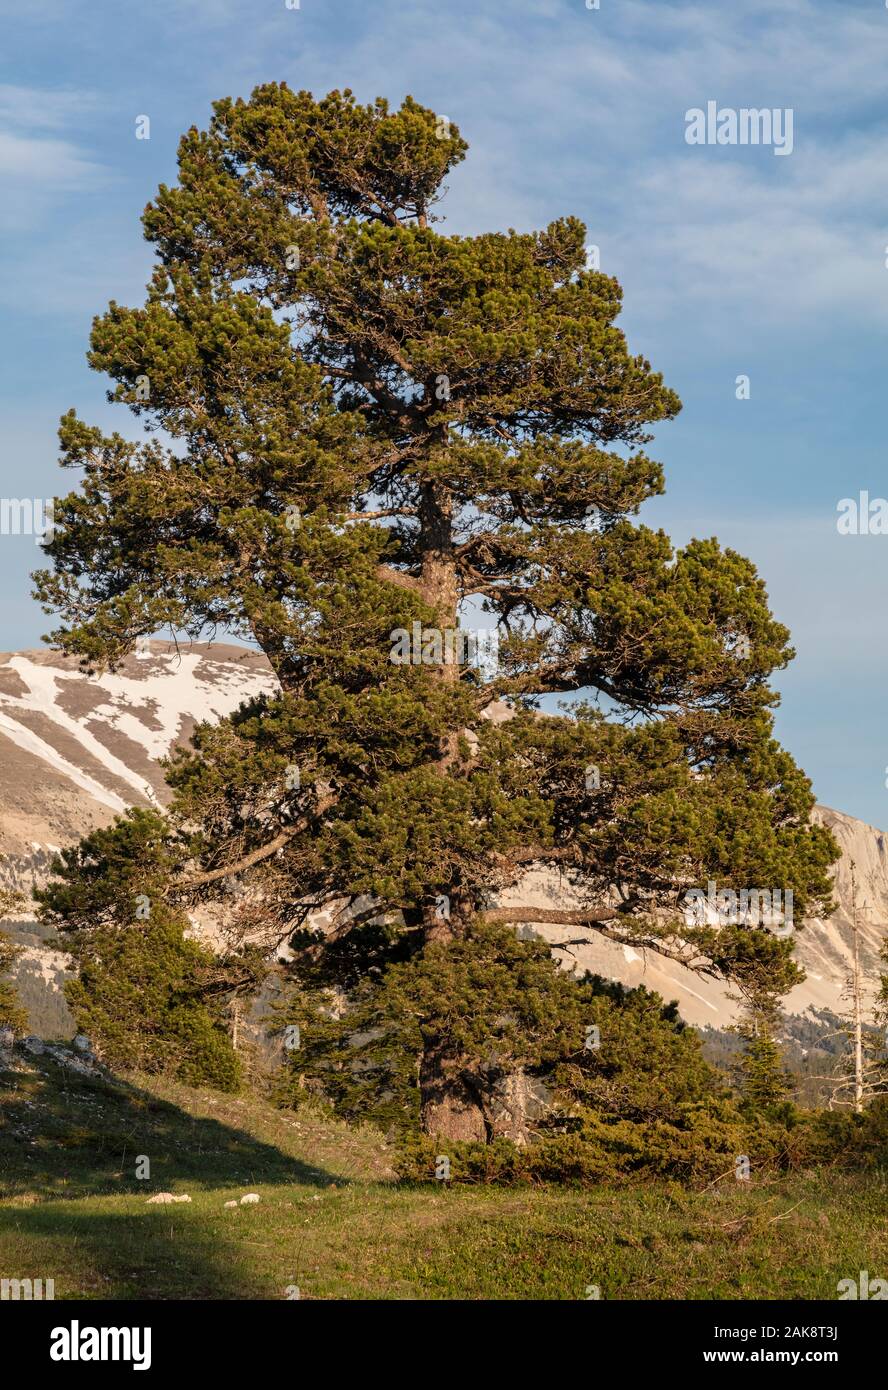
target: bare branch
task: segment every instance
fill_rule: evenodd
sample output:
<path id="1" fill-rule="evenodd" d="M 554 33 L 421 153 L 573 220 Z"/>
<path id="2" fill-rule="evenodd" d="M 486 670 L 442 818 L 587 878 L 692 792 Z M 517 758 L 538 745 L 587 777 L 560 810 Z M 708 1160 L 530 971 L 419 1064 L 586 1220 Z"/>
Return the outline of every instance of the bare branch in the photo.
<path id="1" fill-rule="evenodd" d="M 341 519 L 345 521 L 356 521 L 405 516 L 415 516 L 417 513 L 415 508 L 405 506 L 403 507 L 347 513 Z"/>
<path id="2" fill-rule="evenodd" d="M 239 874 L 272 856 L 292 839 L 310 826 L 311 820 L 306 817 L 290 826 L 286 827 L 270 841 L 247 854 L 233 864 L 226 865 L 197 874 L 176 885 L 176 891 L 183 892 Z M 321 815 L 336 803 L 337 797 L 328 797 L 321 800 L 317 806 L 313 816 Z"/>
<path id="3" fill-rule="evenodd" d="M 234 863 L 197 874 L 177 885 L 177 891 L 183 892 L 236 875 L 272 856 L 305 827 L 308 822 L 300 822 L 293 826 L 288 827 L 266 844 L 253 851 Z"/>
<path id="4" fill-rule="evenodd" d="M 489 923 L 550 923 L 558 925 L 583 925 L 613 920 L 621 914 L 616 907 L 575 910 L 541 908 L 533 906 L 521 906 L 517 907 L 502 907 L 485 910 L 483 915 Z"/>

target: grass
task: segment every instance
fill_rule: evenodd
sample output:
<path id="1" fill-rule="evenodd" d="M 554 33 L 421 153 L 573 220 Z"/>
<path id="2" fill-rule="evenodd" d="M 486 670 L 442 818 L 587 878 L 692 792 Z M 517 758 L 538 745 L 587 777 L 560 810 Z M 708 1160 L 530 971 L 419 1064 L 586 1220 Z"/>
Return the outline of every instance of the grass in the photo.
<path id="1" fill-rule="evenodd" d="M 390 1147 L 372 1130 L 353 1130 L 318 1116 L 277 1111 L 258 1098 L 220 1096 L 147 1077 L 102 1081 L 73 1076 L 42 1056 L 25 1071 L 0 1073 L 0 1277 L 54 1278 L 56 1299 L 283 1299 L 293 1294 L 312 1299 L 585 1299 L 594 1284 L 603 1299 L 834 1299 L 840 1278 L 888 1274 L 887 1182 L 885 1173 L 812 1172 L 760 1183 L 724 1183 L 696 1193 L 669 1183 L 625 1189 L 404 1187 L 393 1179 Z M 147 1206 L 147 1196 L 164 1190 L 191 1195 L 191 1203 Z M 224 1208 L 249 1190 L 260 1194 L 259 1204 Z M 139 1155 L 151 1160 L 150 1181 L 135 1177 Z"/>

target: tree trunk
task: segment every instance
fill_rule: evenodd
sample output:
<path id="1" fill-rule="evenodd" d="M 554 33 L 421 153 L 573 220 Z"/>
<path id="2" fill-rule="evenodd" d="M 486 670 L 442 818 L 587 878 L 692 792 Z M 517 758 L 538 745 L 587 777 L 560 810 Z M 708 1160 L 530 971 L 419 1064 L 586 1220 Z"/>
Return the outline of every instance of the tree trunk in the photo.
<path id="1" fill-rule="evenodd" d="M 483 1142 L 488 1138 L 488 1129 L 479 1099 L 464 1078 L 465 1067 L 450 1052 L 447 1039 L 440 1039 L 426 1045 L 420 1064 L 419 1076 L 421 1121 L 424 1132 L 443 1141 L 473 1140 Z M 458 587 L 453 552 L 451 499 L 440 487 L 430 483 L 422 487 L 419 513 L 421 529 L 421 591 L 424 599 L 435 610 L 441 630 L 456 629 L 458 618 Z M 450 943 L 455 933 L 450 914 L 457 904 L 449 902 L 446 915 L 439 909 L 427 907 L 424 911 L 424 936 L 427 945 Z M 443 739 L 436 770 L 443 776 L 456 755 L 458 733 L 454 732 Z M 450 643 L 445 643 L 445 662 L 439 674 L 442 680 L 453 683 L 459 676 L 458 666 L 449 661 Z"/>
<path id="2" fill-rule="evenodd" d="M 421 1120 L 423 1130 L 426 1134 L 442 1141 L 469 1141 L 486 1142 L 490 1136 L 482 1107 L 463 1075 L 461 1061 L 450 1054 L 446 1040 L 425 1046 L 420 1066 Z"/>
<path id="3" fill-rule="evenodd" d="M 495 1089 L 490 1079 L 473 1074 L 465 1060 L 453 1055 L 447 1039 L 437 1039 L 424 1049 L 419 1072 L 422 1128 L 426 1134 L 444 1141 L 472 1140 L 486 1143 L 500 1134 L 519 1143 L 527 1142 L 526 1098 L 523 1074 L 502 1078 Z M 452 536 L 452 500 L 445 488 L 428 482 L 422 488 L 419 508 L 421 563 L 420 589 L 424 600 L 435 610 L 441 630 L 456 630 L 458 622 L 459 591 Z M 444 916 L 440 909 L 424 909 L 425 944 L 448 944 L 454 937 L 460 910 L 455 891 Z M 459 731 L 453 730 L 442 741 L 436 770 L 444 777 L 458 756 Z M 449 642 L 444 643 L 445 658 L 439 676 L 451 684 L 459 680 L 459 665 Z"/>
<path id="4" fill-rule="evenodd" d="M 532 1122 L 542 1114 L 547 1107 L 548 1094 L 544 1086 L 530 1078 L 522 1068 L 518 1067 L 513 1071 L 505 1072 L 492 1087 L 484 1108 L 489 1131 L 493 1137 L 507 1139 L 521 1148 L 530 1141 Z"/>
<path id="5" fill-rule="evenodd" d="M 421 1126 L 427 1135 L 445 1140 L 473 1140 L 485 1142 L 488 1132 L 483 1111 L 477 1091 L 466 1078 L 464 1062 L 453 1056 L 448 1038 L 437 1038 L 426 1043 L 421 1059 L 419 1073 Z M 427 906 L 423 910 L 423 932 L 426 946 L 448 944 L 456 934 L 454 921 L 437 907 Z"/>
<path id="6" fill-rule="evenodd" d="M 863 1030 L 862 1023 L 862 997 L 859 945 L 859 927 L 857 907 L 855 867 L 852 862 L 851 869 L 853 938 L 853 966 L 852 983 L 854 1034 L 854 1108 L 856 1113 L 861 1114 L 864 1108 Z"/>
<path id="7" fill-rule="evenodd" d="M 443 629 L 456 627 L 459 597 L 452 534 L 452 500 L 442 489 L 431 483 L 422 487 L 419 511 L 420 524 L 421 572 L 420 582 L 423 599 L 437 611 L 437 620 Z M 455 680 L 459 674 L 451 665 L 445 664 L 442 674 L 445 679 Z"/>

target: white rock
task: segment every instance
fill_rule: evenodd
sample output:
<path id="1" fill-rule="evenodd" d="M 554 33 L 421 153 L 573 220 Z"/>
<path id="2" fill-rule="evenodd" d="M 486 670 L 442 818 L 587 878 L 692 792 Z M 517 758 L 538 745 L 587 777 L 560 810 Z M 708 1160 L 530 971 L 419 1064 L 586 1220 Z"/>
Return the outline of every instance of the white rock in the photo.
<path id="1" fill-rule="evenodd" d="M 260 1196 L 255 1193 L 249 1193 L 240 1198 L 240 1204 L 245 1204 L 258 1203 L 260 1200 Z"/>
<path id="2" fill-rule="evenodd" d="M 237 1200 L 231 1200 L 224 1203 L 224 1208 L 237 1208 L 239 1204 Z"/>
<path id="3" fill-rule="evenodd" d="M 147 1200 L 147 1204 L 162 1204 L 186 1202 L 191 1202 L 191 1196 L 184 1194 L 180 1195 L 176 1195 L 166 1192 L 155 1194 L 155 1195 Z"/>
<path id="4" fill-rule="evenodd" d="M 44 1049 L 45 1053 L 60 1065 L 73 1070 L 80 1074 L 90 1076 L 100 1074 L 93 1058 L 85 1056 L 77 1057 L 63 1047 L 47 1044 Z"/>

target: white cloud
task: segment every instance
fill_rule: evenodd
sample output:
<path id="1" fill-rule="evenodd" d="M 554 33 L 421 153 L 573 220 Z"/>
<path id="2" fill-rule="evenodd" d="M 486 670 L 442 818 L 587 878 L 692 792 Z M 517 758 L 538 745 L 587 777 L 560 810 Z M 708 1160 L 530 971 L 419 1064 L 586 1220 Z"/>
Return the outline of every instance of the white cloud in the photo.
<path id="1" fill-rule="evenodd" d="M 101 172 L 100 166 L 87 158 L 69 141 L 22 136 L 0 129 L 0 175 L 6 182 L 7 190 L 11 181 L 42 185 L 44 193 L 55 193 L 83 187 L 85 181 L 90 180 Z"/>
<path id="2" fill-rule="evenodd" d="M 871 136 L 827 145 L 811 145 L 780 161 L 776 172 L 768 164 L 743 162 L 744 151 L 688 148 L 686 152 L 628 175 L 625 191 L 633 220 L 616 229 L 612 247 L 617 263 L 603 266 L 620 274 L 625 266 L 634 289 L 663 315 L 674 315 L 676 305 L 689 300 L 731 313 L 731 321 L 784 321 L 789 314 L 804 332 L 810 316 L 828 312 L 847 317 L 884 320 L 888 304 L 886 245 L 888 241 L 888 202 L 882 188 L 886 149 L 882 137 Z"/>
<path id="3" fill-rule="evenodd" d="M 63 129 L 94 107 L 96 101 L 90 93 L 68 90 L 51 90 L 0 83 L 0 126 L 22 127 L 31 131 Z"/>
<path id="4" fill-rule="evenodd" d="M 542 5 L 520 2 L 505 8 L 379 4 L 343 45 L 306 23 L 300 34 L 298 63 L 283 54 L 274 74 L 320 91 L 352 84 L 363 101 L 383 91 L 395 102 L 407 91 L 456 120 L 471 145 L 468 160 L 451 175 L 451 192 L 440 209 L 453 231 L 474 232 L 511 225 L 526 230 L 569 211 L 585 217 L 608 270 L 625 279 L 648 318 L 674 316 L 676 305 L 707 300 L 714 320 L 724 308 L 732 321 L 795 317 L 799 327 L 825 311 L 844 317 L 883 318 L 886 311 L 888 214 L 883 175 L 888 131 L 866 125 L 881 114 L 888 32 L 888 12 L 818 5 L 806 0 L 753 0 L 741 7 L 625 0 L 616 8 L 587 11 L 580 0 Z M 794 107 L 795 150 L 778 160 L 769 149 L 693 148 L 684 144 L 685 111 L 710 99 L 736 106 Z"/>
<path id="5" fill-rule="evenodd" d="M 68 91 L 57 92 L 0 84 L 0 177 L 3 181 L 4 195 L 0 211 L 0 228 L 8 233 L 32 231 L 44 222 L 60 198 L 99 187 L 107 177 L 103 166 L 84 151 L 74 138 L 65 135 L 90 108 L 93 102 L 88 94 Z"/>

